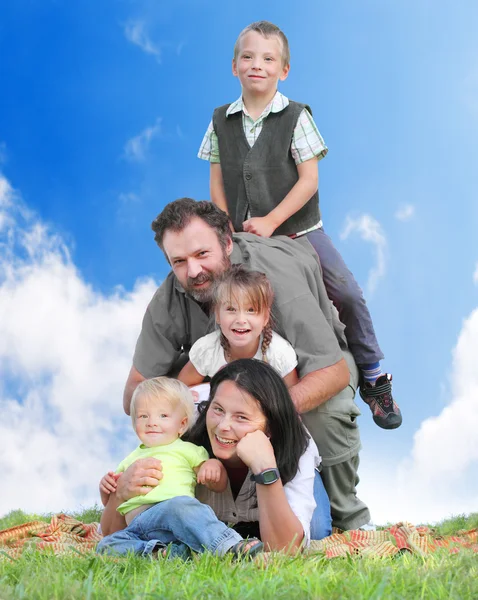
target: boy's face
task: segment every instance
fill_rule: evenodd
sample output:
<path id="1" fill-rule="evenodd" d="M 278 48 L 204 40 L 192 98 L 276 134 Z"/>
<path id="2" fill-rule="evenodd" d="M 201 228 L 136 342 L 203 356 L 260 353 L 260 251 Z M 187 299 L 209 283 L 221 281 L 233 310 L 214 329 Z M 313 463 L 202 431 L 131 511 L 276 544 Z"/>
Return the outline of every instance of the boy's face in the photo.
<path id="1" fill-rule="evenodd" d="M 135 409 L 136 413 L 135 422 L 135 430 L 139 439 L 147 447 L 152 447 L 166 445 L 175 441 L 185 430 L 187 426 L 187 418 L 181 405 L 179 405 L 173 408 L 168 400 L 156 398 L 150 398 L 146 396 L 140 396 L 137 400 Z"/>
<path id="2" fill-rule="evenodd" d="M 250 30 L 241 40 L 237 60 L 233 59 L 232 69 L 234 76 L 238 77 L 244 92 L 254 95 L 270 95 L 275 91 L 279 80 L 285 80 L 289 71 L 289 65 L 284 66 L 282 59 L 282 44 L 278 36 L 273 35 L 268 38 L 263 37 L 260 33 Z"/>

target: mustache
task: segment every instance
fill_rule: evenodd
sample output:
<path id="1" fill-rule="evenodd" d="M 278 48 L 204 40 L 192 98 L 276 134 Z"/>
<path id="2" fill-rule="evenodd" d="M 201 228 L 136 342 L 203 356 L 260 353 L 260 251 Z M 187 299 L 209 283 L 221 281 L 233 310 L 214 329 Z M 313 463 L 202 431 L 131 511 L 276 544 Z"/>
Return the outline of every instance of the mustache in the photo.
<path id="1" fill-rule="evenodd" d="M 188 286 L 190 286 L 199 285 L 213 280 L 213 278 L 211 274 L 203 272 L 201 272 L 194 278 L 188 277 L 187 282 Z"/>

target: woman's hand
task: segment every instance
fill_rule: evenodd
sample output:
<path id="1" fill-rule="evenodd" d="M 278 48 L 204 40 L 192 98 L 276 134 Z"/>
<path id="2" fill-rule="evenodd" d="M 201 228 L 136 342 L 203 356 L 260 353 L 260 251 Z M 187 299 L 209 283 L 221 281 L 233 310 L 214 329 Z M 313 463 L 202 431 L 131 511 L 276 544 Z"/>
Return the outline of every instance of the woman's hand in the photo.
<path id="1" fill-rule="evenodd" d="M 276 468 L 277 465 L 273 448 L 271 442 L 264 432 L 260 430 L 253 431 L 255 432 L 247 433 L 238 443 L 236 449 L 238 457 L 249 467 L 254 474 L 257 474 L 268 468 Z"/>
<path id="2" fill-rule="evenodd" d="M 124 472 L 117 482 L 116 498 L 122 503 L 133 497 L 147 494 L 154 487 L 158 485 L 163 476 L 162 469 L 162 465 L 160 460 L 152 458 L 144 458 L 136 461 Z"/>

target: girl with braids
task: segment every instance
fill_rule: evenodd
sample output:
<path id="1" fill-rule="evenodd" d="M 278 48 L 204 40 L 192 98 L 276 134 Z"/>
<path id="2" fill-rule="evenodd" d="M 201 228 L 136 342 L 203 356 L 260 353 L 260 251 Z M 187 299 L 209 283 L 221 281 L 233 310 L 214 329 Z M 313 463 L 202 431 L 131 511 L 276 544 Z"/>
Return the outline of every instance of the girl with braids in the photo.
<path id="1" fill-rule="evenodd" d="M 219 329 L 199 339 L 192 347 L 189 354 L 189 361 L 178 375 L 178 379 L 189 386 L 199 385 L 206 377 L 213 377 L 218 370 L 234 360 L 245 358 L 255 358 L 268 363 L 279 373 L 288 387 L 295 385 L 298 381 L 296 352 L 288 342 L 271 329 L 271 312 L 273 300 L 273 292 L 271 284 L 265 274 L 248 270 L 242 265 L 233 265 L 217 284 L 213 299 L 213 311 Z"/>

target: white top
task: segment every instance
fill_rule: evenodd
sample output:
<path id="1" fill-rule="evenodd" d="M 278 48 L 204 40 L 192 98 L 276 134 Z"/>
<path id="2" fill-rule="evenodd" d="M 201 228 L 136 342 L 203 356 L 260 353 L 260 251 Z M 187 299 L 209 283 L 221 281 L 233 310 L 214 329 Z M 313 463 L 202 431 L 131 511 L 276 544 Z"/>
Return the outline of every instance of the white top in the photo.
<path id="1" fill-rule="evenodd" d="M 283 487 L 290 507 L 299 520 L 304 530 L 304 542 L 307 547 L 310 541 L 310 525 L 313 513 L 316 507 L 314 496 L 314 488 L 315 468 L 319 466 L 321 459 L 315 442 L 310 438 L 308 446 L 306 450 L 299 460 L 298 472 L 294 478 Z M 234 501 L 229 482 L 226 490 L 222 493 L 212 492 L 202 485 L 196 485 L 196 498 L 211 507 L 218 518 L 224 522 L 234 524 L 241 522 L 248 522 L 259 521 L 259 510 L 257 504 L 257 495 L 253 493 L 255 484 L 250 480 L 249 472 L 238 495 Z"/>
<path id="2" fill-rule="evenodd" d="M 217 330 L 196 341 L 189 353 L 189 359 L 199 374 L 203 376 L 213 377 L 215 373 L 227 364 L 223 349 L 220 342 L 220 330 Z M 297 365 L 297 357 L 294 349 L 286 340 L 273 331 L 271 342 L 266 352 L 267 361 L 283 378 L 295 369 Z M 261 342 L 259 345 L 258 350 L 253 358 L 262 360 Z"/>

